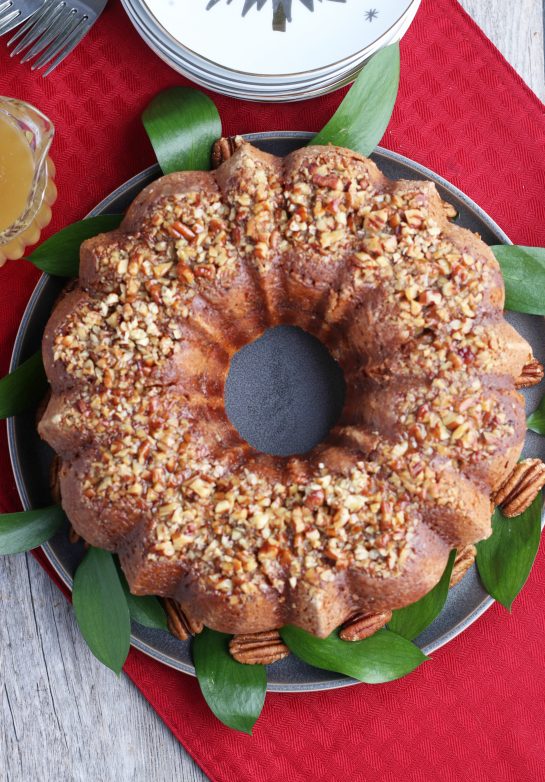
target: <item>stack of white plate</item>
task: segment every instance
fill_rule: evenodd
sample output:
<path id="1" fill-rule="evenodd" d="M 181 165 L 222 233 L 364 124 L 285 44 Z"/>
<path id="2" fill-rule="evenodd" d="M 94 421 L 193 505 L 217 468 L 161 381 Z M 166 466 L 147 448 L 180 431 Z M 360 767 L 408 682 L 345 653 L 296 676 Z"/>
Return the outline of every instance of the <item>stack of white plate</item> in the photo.
<path id="1" fill-rule="evenodd" d="M 126 11 L 140 34 L 152 49 L 173 68 L 206 88 L 238 98 L 260 101 L 287 101 L 302 100 L 326 93 L 352 81 L 365 63 L 377 50 L 401 39 L 415 15 L 421 0 L 123 0 Z"/>

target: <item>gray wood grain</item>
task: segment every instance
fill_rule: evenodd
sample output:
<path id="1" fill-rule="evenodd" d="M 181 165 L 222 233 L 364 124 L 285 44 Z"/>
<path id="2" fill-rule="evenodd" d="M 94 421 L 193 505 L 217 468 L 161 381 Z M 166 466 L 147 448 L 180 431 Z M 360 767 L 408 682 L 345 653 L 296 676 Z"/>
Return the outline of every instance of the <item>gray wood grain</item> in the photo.
<path id="1" fill-rule="evenodd" d="M 476 0 L 460 0 L 463 6 L 538 96 L 541 100 L 545 100 L 544 28 L 543 13 L 545 3 L 541 0 Z"/>
<path id="2" fill-rule="evenodd" d="M 203 782 L 206 778 L 156 715 L 145 700 L 125 677 L 118 679 L 93 658 L 77 631 L 70 606 L 30 556 L 0 559 L 0 602 L 3 618 L 0 624 L 0 679 L 1 701 L 0 752 L 0 782 L 31 782 L 35 780 L 67 782 L 122 782 L 159 781 Z M 468 10 L 537 94 L 545 99 L 543 32 L 543 8 L 540 0 L 462 0 L 462 5 Z"/>
<path id="3" fill-rule="evenodd" d="M 0 559 L 0 604 L 2 608 L 0 627 L 0 683 L 1 695 L 0 756 L 0 782 L 26 782 L 58 780 L 62 782 L 134 782 L 157 780 L 200 782 L 207 779 L 148 704 L 126 677 L 117 677 L 95 660 L 80 637 L 70 605 L 32 557 L 20 556 Z"/>

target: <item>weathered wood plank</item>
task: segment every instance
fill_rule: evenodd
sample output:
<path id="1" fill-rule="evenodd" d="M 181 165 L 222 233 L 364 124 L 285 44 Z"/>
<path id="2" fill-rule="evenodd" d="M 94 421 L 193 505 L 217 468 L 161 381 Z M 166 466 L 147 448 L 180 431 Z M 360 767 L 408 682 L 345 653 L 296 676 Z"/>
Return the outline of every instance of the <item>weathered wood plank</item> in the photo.
<path id="1" fill-rule="evenodd" d="M 0 782 L 24 782 L 31 780 L 70 782 L 149 780 L 180 780 L 190 782 L 202 782 L 207 779 L 127 678 L 117 677 L 95 660 L 80 637 L 70 605 L 32 557 L 20 556 L 0 559 L 0 604 L 2 608 L 0 627 L 0 685 L 1 691 Z"/>
<path id="2" fill-rule="evenodd" d="M 520 0 L 514 3 L 510 0 L 460 0 L 461 4 L 475 20 L 541 100 L 545 100 L 545 73 L 543 31 L 543 0 Z"/>
<path id="3" fill-rule="evenodd" d="M 21 556 L 0 560 L 0 605 L 3 613 L 0 628 L 0 679 L 2 728 L 0 732 L 0 782 L 24 782 L 37 779 L 67 782 L 154 780 L 158 781 L 205 782 L 206 778 L 126 678 L 117 679 L 94 659 L 79 636 L 69 605 L 31 557 Z M 460 0 L 464 6 L 538 95 L 545 100 L 542 3 L 538 0 Z"/>

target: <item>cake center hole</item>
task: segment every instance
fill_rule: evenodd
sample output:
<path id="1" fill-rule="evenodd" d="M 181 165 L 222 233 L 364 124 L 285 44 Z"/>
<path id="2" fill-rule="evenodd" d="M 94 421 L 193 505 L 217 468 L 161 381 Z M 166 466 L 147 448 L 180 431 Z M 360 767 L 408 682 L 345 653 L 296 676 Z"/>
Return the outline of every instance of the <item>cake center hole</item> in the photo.
<path id="1" fill-rule="evenodd" d="M 267 331 L 258 339 L 242 348 L 232 359 L 225 387 L 225 404 L 228 417 L 241 436 L 255 449 L 273 455 L 284 456 L 305 453 L 323 440 L 340 415 L 345 400 L 345 384 L 342 370 L 320 341 L 301 329 L 290 326 L 278 326 Z"/>

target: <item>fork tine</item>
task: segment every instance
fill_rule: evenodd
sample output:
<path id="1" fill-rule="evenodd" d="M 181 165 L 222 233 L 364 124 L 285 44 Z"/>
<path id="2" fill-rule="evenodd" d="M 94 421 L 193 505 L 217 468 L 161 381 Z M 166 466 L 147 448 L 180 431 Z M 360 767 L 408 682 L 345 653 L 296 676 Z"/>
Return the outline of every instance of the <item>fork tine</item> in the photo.
<path id="1" fill-rule="evenodd" d="M 73 50 L 85 36 L 92 26 L 94 22 L 89 22 L 87 17 L 80 26 L 73 31 L 72 37 L 64 42 L 64 48 L 43 74 L 44 78 L 48 76 Z M 50 56 L 45 59 L 42 65 L 34 65 L 33 68 L 41 67 L 47 63 L 51 58 L 55 56 L 56 52 L 54 50 Z"/>
<path id="2" fill-rule="evenodd" d="M 26 34 L 12 51 L 10 56 L 12 57 L 20 53 L 26 48 L 34 43 L 55 21 L 65 6 L 64 0 L 55 6 L 50 6 L 42 17 L 34 22 Z"/>
<path id="3" fill-rule="evenodd" d="M 74 9 L 59 15 L 56 20 L 44 33 L 25 54 L 21 60 L 21 64 L 27 62 L 45 49 L 51 43 L 56 39 L 61 37 L 69 26 L 74 27 L 72 23 L 77 13 Z"/>
<path id="4" fill-rule="evenodd" d="M 75 14 L 70 21 L 58 35 L 51 41 L 49 45 L 32 64 L 32 71 L 41 68 L 61 51 L 72 34 L 79 26 L 83 20 L 79 14 Z"/>
<path id="5" fill-rule="evenodd" d="M 45 0 L 42 6 L 32 14 L 10 39 L 7 43 L 8 48 L 9 47 L 28 31 L 36 24 L 45 17 L 56 0 Z"/>
<path id="6" fill-rule="evenodd" d="M 70 29 L 66 30 L 63 34 L 59 35 L 32 65 L 32 70 L 36 70 L 41 68 L 53 59 L 58 54 L 63 50 L 67 43 L 71 40 L 71 36 L 79 29 L 84 22 L 84 18 L 78 17 L 76 23 L 71 25 Z"/>
<path id="7" fill-rule="evenodd" d="M 20 16 L 20 11 L 13 11 L 9 13 L 4 15 L 0 19 L 0 35 L 3 35 L 8 32 L 15 26 L 20 22 L 17 21 Z"/>
<path id="8" fill-rule="evenodd" d="M 17 34 L 19 36 L 29 29 L 30 25 L 36 21 L 36 16 L 42 9 L 41 5 L 31 11 L 27 5 L 23 5 L 23 11 L 19 9 L 15 12 L 8 14 L 1 15 L 2 6 L 0 4 L 0 37 L 6 35 L 19 26 L 20 28 Z M 8 5 L 13 5 L 13 0 L 9 0 Z M 27 22 L 21 29 L 22 24 Z"/>
<path id="9" fill-rule="evenodd" d="M 56 0 L 44 0 L 43 4 L 31 14 L 7 43 L 8 47 L 12 45 L 15 41 L 27 32 L 32 26 L 35 23 L 44 16 L 49 7 Z"/>
<path id="10" fill-rule="evenodd" d="M 15 29 L 29 19 L 29 17 L 21 15 L 18 16 L 5 26 L 5 27 L 0 24 L 0 37 L 7 34 Z"/>

